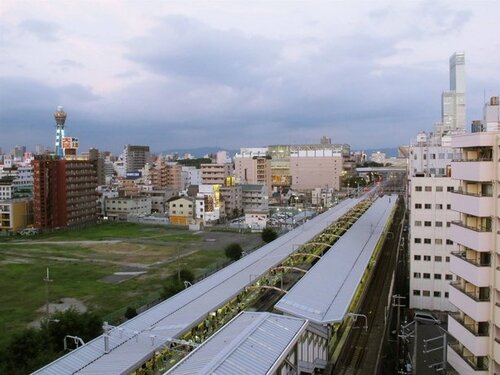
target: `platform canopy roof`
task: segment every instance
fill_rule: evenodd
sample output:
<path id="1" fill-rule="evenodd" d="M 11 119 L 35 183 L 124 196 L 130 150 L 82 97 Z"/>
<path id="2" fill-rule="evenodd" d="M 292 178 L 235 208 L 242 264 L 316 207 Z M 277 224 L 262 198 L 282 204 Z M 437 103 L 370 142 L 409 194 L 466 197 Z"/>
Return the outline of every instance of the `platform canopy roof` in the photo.
<path id="1" fill-rule="evenodd" d="M 154 352 L 169 342 L 169 339 L 178 337 L 199 323 L 211 312 L 222 306 L 240 293 L 256 279 L 279 264 L 296 250 L 298 246 L 309 241 L 356 205 L 362 199 L 347 199 L 330 209 L 239 260 L 168 299 L 111 330 L 109 334 L 109 352 L 105 353 L 105 337 L 102 335 L 33 373 L 54 375 L 79 374 L 121 374 L 130 373 L 152 356 Z"/>
<path id="2" fill-rule="evenodd" d="M 342 321 L 346 314 L 364 273 L 369 264 L 379 239 L 383 236 L 384 231 L 396 204 L 397 196 L 386 196 L 377 199 L 370 207 L 334 245 L 275 306 L 276 309 L 290 315 L 307 319 L 318 324 L 328 324 Z"/>
<path id="3" fill-rule="evenodd" d="M 308 320 L 268 313 L 248 312 L 242 312 L 235 318 L 165 374 L 172 375 L 194 375 L 217 374 L 222 375 L 245 374 L 262 375 L 270 373 L 276 367 L 280 365 L 282 360 L 308 326 Z"/>

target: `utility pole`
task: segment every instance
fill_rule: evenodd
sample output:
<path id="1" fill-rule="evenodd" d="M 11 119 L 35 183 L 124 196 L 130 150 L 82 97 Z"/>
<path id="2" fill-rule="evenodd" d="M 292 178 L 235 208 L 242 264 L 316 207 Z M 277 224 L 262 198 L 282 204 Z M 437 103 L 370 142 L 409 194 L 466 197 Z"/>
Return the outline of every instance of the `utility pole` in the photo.
<path id="1" fill-rule="evenodd" d="M 46 302 L 46 309 L 47 321 L 49 318 L 50 313 L 49 308 L 49 283 L 53 281 L 54 280 L 50 279 L 49 267 L 47 267 L 46 270 L 46 277 L 42 280 L 45 281 Z"/>
<path id="2" fill-rule="evenodd" d="M 397 321 L 396 330 L 397 334 L 399 332 L 400 326 L 400 308 L 402 307 L 406 307 L 405 305 L 401 304 L 401 299 L 406 299 L 406 297 L 397 294 L 392 296 L 393 300 L 392 306 L 397 308 Z M 399 341 L 399 334 L 398 334 L 396 336 L 396 355 L 397 365 L 399 369 L 400 352 Z"/>

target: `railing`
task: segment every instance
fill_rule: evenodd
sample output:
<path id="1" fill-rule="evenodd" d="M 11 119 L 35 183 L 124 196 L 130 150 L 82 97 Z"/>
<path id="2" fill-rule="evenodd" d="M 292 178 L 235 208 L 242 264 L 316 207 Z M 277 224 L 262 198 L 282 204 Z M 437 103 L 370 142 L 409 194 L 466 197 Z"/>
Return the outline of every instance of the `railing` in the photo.
<path id="1" fill-rule="evenodd" d="M 452 221 L 452 223 L 458 226 L 468 229 L 478 232 L 490 232 L 492 231 L 491 227 L 482 226 L 476 227 L 469 226 L 460 221 Z"/>
<path id="2" fill-rule="evenodd" d="M 491 197 L 494 195 L 491 193 L 487 194 L 479 193 L 473 193 L 465 191 L 461 188 L 457 188 L 459 189 L 457 190 L 452 191 L 453 193 L 476 197 Z"/>
<path id="3" fill-rule="evenodd" d="M 476 357 L 472 355 L 464 355 L 462 349 L 458 343 L 453 343 L 455 344 L 449 344 L 449 347 L 453 349 L 460 357 L 466 361 L 469 366 L 476 371 L 488 371 L 488 367 L 487 362 L 486 360 L 486 363 L 477 363 L 473 360 L 478 357 Z"/>
<path id="4" fill-rule="evenodd" d="M 467 323 L 469 324 L 464 323 L 464 319 L 460 316 L 460 313 L 456 312 L 452 313 L 447 314 L 450 316 L 459 323 L 465 328 L 472 334 L 477 337 L 488 337 L 489 333 L 487 332 L 483 333 L 479 332 L 474 323 Z"/>
<path id="5" fill-rule="evenodd" d="M 472 299 L 477 302 L 490 302 L 490 297 L 484 298 L 478 297 L 474 294 L 465 290 L 462 286 L 460 281 L 456 281 L 454 282 L 450 282 L 450 284 L 448 284 L 458 290 Z"/>
<path id="6" fill-rule="evenodd" d="M 466 252 L 459 252 L 461 251 L 455 252 L 451 252 L 452 255 L 465 261 L 475 266 L 480 267 L 487 267 L 491 265 L 491 262 L 481 262 L 480 260 L 474 259 L 470 259 L 466 258 Z"/>

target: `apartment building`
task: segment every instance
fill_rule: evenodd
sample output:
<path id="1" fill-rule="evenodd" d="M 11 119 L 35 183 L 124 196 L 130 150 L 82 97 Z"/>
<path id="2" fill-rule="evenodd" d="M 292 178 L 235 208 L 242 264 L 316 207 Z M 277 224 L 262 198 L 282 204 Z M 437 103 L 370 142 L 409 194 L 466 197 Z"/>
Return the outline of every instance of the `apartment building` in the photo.
<path id="1" fill-rule="evenodd" d="M 150 160 L 150 150 L 149 146 L 131 145 L 125 145 L 122 155 L 124 165 L 126 172 L 133 172 L 141 170 Z"/>
<path id="2" fill-rule="evenodd" d="M 232 164 L 226 163 L 228 164 L 201 164 L 201 185 L 224 185 L 228 177 L 232 176 L 233 172 Z"/>
<path id="3" fill-rule="evenodd" d="M 169 209 L 169 215 L 170 223 L 176 225 L 188 225 L 192 223 L 194 218 L 195 208 L 195 200 L 191 198 L 187 197 L 172 198 L 168 203 Z"/>
<path id="4" fill-rule="evenodd" d="M 269 193 L 272 193 L 271 159 L 267 148 L 241 148 L 240 153 L 236 155 L 234 159 L 235 165 L 235 176 L 239 184 L 258 184 L 265 185 Z"/>
<path id="5" fill-rule="evenodd" d="M 0 201 L 0 233 L 14 233 L 28 226 L 33 224 L 33 203 L 31 199 L 24 198 L 22 199 L 16 199 Z"/>
<path id="6" fill-rule="evenodd" d="M 450 269 L 457 276 L 457 280 L 451 284 L 449 300 L 459 311 L 448 315 L 448 331 L 458 340 L 448 345 L 447 355 L 449 363 L 461 374 L 500 374 L 500 209 L 500 114 L 498 97 L 493 97 L 485 107 L 484 119 L 481 127 L 474 127 L 472 133 L 454 136 L 451 144 L 460 153 L 461 157 L 452 162 L 452 178 L 458 182 L 458 188 L 453 192 L 451 202 L 452 208 L 458 212 L 459 218 L 451 224 L 450 235 L 458 245 L 458 250 L 451 255 Z"/>

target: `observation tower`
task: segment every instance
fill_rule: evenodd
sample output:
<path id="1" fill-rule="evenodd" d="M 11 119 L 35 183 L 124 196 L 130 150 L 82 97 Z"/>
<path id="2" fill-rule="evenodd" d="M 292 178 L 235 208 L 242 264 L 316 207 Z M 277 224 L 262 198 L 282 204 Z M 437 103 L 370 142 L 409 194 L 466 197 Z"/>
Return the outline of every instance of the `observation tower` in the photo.
<path id="1" fill-rule="evenodd" d="M 62 145 L 62 140 L 64 137 L 64 126 L 66 119 L 67 115 L 64 111 L 62 106 L 58 106 L 56 112 L 54 113 L 54 117 L 56 121 L 56 129 L 55 152 L 56 155 L 62 158 L 64 157 L 64 153 Z"/>

